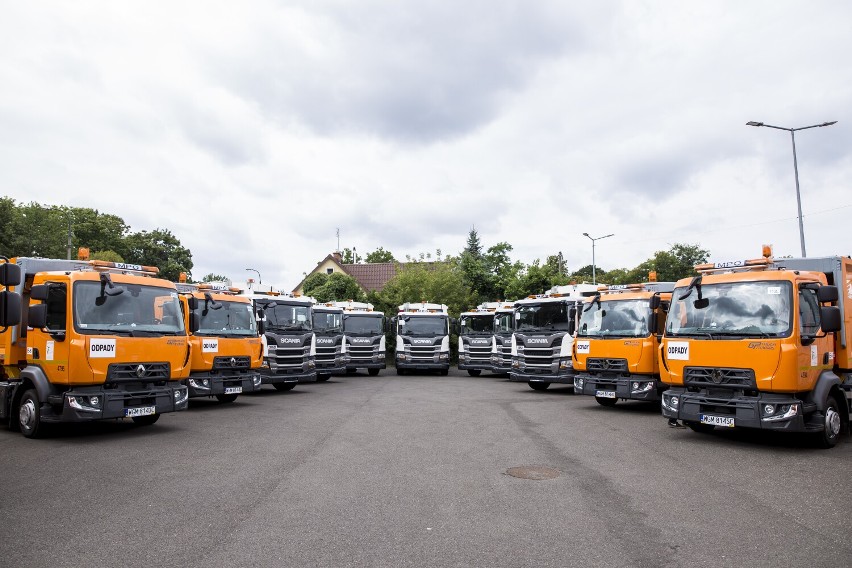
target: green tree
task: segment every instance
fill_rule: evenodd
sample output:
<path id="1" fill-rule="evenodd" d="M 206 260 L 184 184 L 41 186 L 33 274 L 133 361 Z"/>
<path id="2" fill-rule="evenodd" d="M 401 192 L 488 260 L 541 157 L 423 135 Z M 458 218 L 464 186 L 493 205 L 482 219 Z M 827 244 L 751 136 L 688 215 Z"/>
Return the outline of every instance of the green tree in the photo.
<path id="1" fill-rule="evenodd" d="M 150 232 L 142 231 L 129 235 L 126 240 L 127 252 L 126 257 L 128 262 L 142 265 L 157 266 L 160 271 L 160 276 L 173 281 L 177 281 L 181 272 L 186 272 L 188 279 L 191 278 L 191 270 L 193 265 L 191 252 L 182 246 L 179 240 L 168 230 L 159 228 Z"/>
<path id="2" fill-rule="evenodd" d="M 342 260 L 340 261 L 344 264 L 352 264 L 356 263 L 355 254 L 353 250 L 349 248 L 344 248 L 341 254 Z"/>
<path id="3" fill-rule="evenodd" d="M 207 283 L 208 282 L 230 282 L 230 279 L 223 275 L 213 273 L 209 273 L 202 277 L 201 282 Z"/>
<path id="4" fill-rule="evenodd" d="M 129 227 L 122 218 L 115 215 L 101 213 L 97 210 L 89 208 L 71 208 L 70 213 L 72 221 L 72 231 L 73 235 L 72 242 L 74 249 L 81 247 L 89 248 L 92 253 L 103 251 L 114 251 L 121 255 L 126 253 L 126 245 L 125 240 Z"/>
<path id="5" fill-rule="evenodd" d="M 385 263 L 396 262 L 396 261 L 392 253 L 383 249 L 383 247 L 379 247 L 374 252 L 368 253 L 364 259 L 366 263 Z"/>
<path id="6" fill-rule="evenodd" d="M 461 312 L 475 305 L 475 299 L 465 283 L 460 269 L 453 262 L 407 264 L 389 281 L 381 291 L 370 296 L 370 300 L 378 309 L 391 316 L 397 313 L 398 306 L 406 302 L 416 302 L 425 301 L 446 304 L 451 315 L 457 316 Z"/>
<path id="7" fill-rule="evenodd" d="M 106 250 L 100 251 L 94 253 L 90 253 L 90 260 L 100 260 L 109 262 L 113 262 L 124 263 L 123 257 L 116 252 L 111 250 Z"/>
<path id="8" fill-rule="evenodd" d="M 357 282 L 352 276 L 338 272 L 330 274 L 317 273 L 310 276 L 306 279 L 303 288 L 305 295 L 313 297 L 319 302 L 342 301 L 350 300 L 357 301 L 366 301 L 366 295 Z M 313 278 L 318 276 L 323 278 Z"/>

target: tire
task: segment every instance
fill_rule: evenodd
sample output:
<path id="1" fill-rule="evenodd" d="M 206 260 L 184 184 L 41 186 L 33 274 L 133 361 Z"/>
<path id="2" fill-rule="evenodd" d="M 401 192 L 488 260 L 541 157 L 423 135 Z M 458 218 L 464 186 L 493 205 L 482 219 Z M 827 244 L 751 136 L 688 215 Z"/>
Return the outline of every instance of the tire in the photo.
<path id="1" fill-rule="evenodd" d="M 375 368 L 370 368 L 372 369 L 368 369 L 368 374 L 371 376 L 377 376 L 379 373 L 381 369 Z"/>
<path id="2" fill-rule="evenodd" d="M 551 383 L 547 382 L 533 381 L 529 381 L 528 384 L 531 389 L 538 391 L 542 391 L 548 389 Z"/>
<path id="3" fill-rule="evenodd" d="M 294 383 L 275 383 L 273 384 L 274 388 L 278 391 L 289 391 L 293 389 L 296 385 L 298 383 L 292 382 Z"/>
<path id="4" fill-rule="evenodd" d="M 237 394 L 216 394 L 215 396 L 220 403 L 231 403 L 235 401 L 239 395 Z"/>
<path id="5" fill-rule="evenodd" d="M 602 406 L 607 407 L 611 407 L 615 406 L 617 402 L 617 398 L 607 398 L 595 396 L 596 402 Z"/>
<path id="6" fill-rule="evenodd" d="M 396 368 L 396 373 L 398 376 L 402 376 L 405 375 L 405 371 L 404 369 Z"/>
<path id="7" fill-rule="evenodd" d="M 35 389 L 30 389 L 25 391 L 18 405 L 18 423 L 21 433 L 28 438 L 41 438 L 45 433 L 45 427 L 41 420 L 41 406 Z"/>
<path id="8" fill-rule="evenodd" d="M 843 420 L 843 416 L 840 411 L 839 405 L 835 396 L 830 394 L 825 401 L 824 420 L 823 424 L 824 428 L 822 432 L 816 435 L 816 446 L 822 448 L 832 448 L 838 443 L 840 435 L 844 428 Z"/>
<path id="9" fill-rule="evenodd" d="M 142 416 L 136 416 L 132 417 L 132 421 L 136 424 L 141 426 L 145 426 L 152 425 L 158 421 L 161 415 L 159 413 L 155 414 Z"/>
<path id="10" fill-rule="evenodd" d="M 480 376 L 481 374 L 481 370 L 475 369 L 470 369 L 467 371 L 470 376 Z"/>
<path id="11" fill-rule="evenodd" d="M 326 381 L 330 379 L 331 375 L 319 375 L 318 373 L 317 378 L 317 382 L 322 382 Z"/>
<path id="12" fill-rule="evenodd" d="M 449 372 L 449 370 L 447 369 L 444 369 L 440 370 L 440 375 L 443 376 L 447 376 Z"/>
<path id="13" fill-rule="evenodd" d="M 695 432 L 704 434 L 709 433 L 715 430 L 715 426 L 708 424 L 704 424 L 699 422 L 685 421 L 684 424 L 689 428 Z"/>

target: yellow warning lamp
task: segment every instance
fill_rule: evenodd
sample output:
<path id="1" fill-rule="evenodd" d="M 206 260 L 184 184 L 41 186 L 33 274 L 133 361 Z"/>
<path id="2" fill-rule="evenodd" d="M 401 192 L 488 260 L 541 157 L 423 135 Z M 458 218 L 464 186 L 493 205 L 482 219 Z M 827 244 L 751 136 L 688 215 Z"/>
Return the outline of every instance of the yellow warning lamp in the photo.
<path id="1" fill-rule="evenodd" d="M 657 272 L 655 271 L 649 271 L 648 276 L 648 281 L 651 282 L 657 282 Z"/>
<path id="2" fill-rule="evenodd" d="M 187 281 L 187 275 L 185 272 L 181 272 L 179 275 L 179 282 L 182 283 L 186 283 Z"/>
<path id="3" fill-rule="evenodd" d="M 78 260 L 86 261 L 90 259 L 90 249 L 86 247 L 79 247 L 78 250 Z"/>

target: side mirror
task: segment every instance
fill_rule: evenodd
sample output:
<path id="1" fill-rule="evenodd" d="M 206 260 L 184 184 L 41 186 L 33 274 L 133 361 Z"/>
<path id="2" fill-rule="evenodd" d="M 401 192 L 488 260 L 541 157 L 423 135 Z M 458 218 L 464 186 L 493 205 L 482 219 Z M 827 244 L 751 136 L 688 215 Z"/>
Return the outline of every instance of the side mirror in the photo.
<path id="1" fill-rule="evenodd" d="M 37 329 L 42 329 L 46 327 L 47 323 L 47 304 L 37 304 L 29 307 L 28 318 L 28 326 Z"/>
<path id="2" fill-rule="evenodd" d="M 198 314 L 194 311 L 190 311 L 189 316 L 189 332 L 193 333 L 197 332 L 200 326 L 199 321 Z"/>
<path id="3" fill-rule="evenodd" d="M 568 327 L 568 334 L 573 336 L 575 334 L 576 330 L 576 322 L 574 317 L 572 317 L 569 322 Z"/>
<path id="4" fill-rule="evenodd" d="M 658 332 L 658 321 L 657 314 L 652 312 L 649 316 L 648 325 L 648 330 L 651 335 L 656 335 Z"/>
<path id="5" fill-rule="evenodd" d="M 6 262 L 0 266 L 0 285 L 5 286 L 16 286 L 20 284 L 21 280 L 21 271 L 20 266 Z"/>
<path id="6" fill-rule="evenodd" d="M 48 297 L 49 289 L 48 285 L 37 285 L 32 287 L 30 293 L 30 297 L 35 300 L 46 301 Z"/>
<path id="7" fill-rule="evenodd" d="M 704 298 L 696 300 L 693 302 L 694 308 L 700 310 L 705 309 L 709 306 L 709 302 L 710 303 L 708 298 Z"/>
<path id="8" fill-rule="evenodd" d="M 187 299 L 187 304 L 190 310 L 196 310 L 198 307 L 198 302 L 197 298 L 193 296 L 189 296 Z"/>
<path id="9" fill-rule="evenodd" d="M 650 310 L 654 311 L 658 309 L 660 307 L 661 303 L 661 299 L 659 295 L 656 294 L 650 297 L 649 306 Z"/>
<path id="10" fill-rule="evenodd" d="M 832 285 L 827 285 L 821 286 L 817 289 L 817 298 L 820 303 L 826 303 L 837 302 L 839 297 L 837 287 Z"/>
<path id="11" fill-rule="evenodd" d="M 0 293 L 0 327 L 6 327 L 19 324 L 21 320 L 22 310 L 22 299 L 19 294 L 11 292 L 4 291 Z"/>
<path id="12" fill-rule="evenodd" d="M 841 317 L 840 308 L 836 306 L 824 306 L 820 308 L 820 317 L 821 329 L 825 332 L 838 332 L 841 328 Z"/>

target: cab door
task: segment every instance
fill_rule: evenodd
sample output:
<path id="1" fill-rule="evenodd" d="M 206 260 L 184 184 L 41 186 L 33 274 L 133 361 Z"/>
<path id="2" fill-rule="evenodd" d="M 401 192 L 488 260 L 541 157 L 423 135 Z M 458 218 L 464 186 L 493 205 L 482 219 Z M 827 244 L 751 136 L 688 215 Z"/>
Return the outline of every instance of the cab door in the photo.
<path id="1" fill-rule="evenodd" d="M 815 384 L 822 370 L 831 368 L 834 362 L 829 359 L 829 353 L 833 348 L 832 336 L 822 333 L 820 321 L 820 308 L 815 287 L 800 287 L 798 294 L 798 308 L 797 312 L 799 339 L 800 343 L 798 357 L 798 390 L 810 390 Z"/>
<path id="2" fill-rule="evenodd" d="M 70 346 L 73 335 L 73 327 L 70 322 L 71 304 L 67 283 L 57 283 L 53 282 L 45 285 L 40 294 L 46 297 L 42 300 L 46 310 L 45 327 L 29 330 L 27 337 L 27 360 L 41 367 L 51 383 L 58 384 L 69 384 L 70 378 Z"/>

